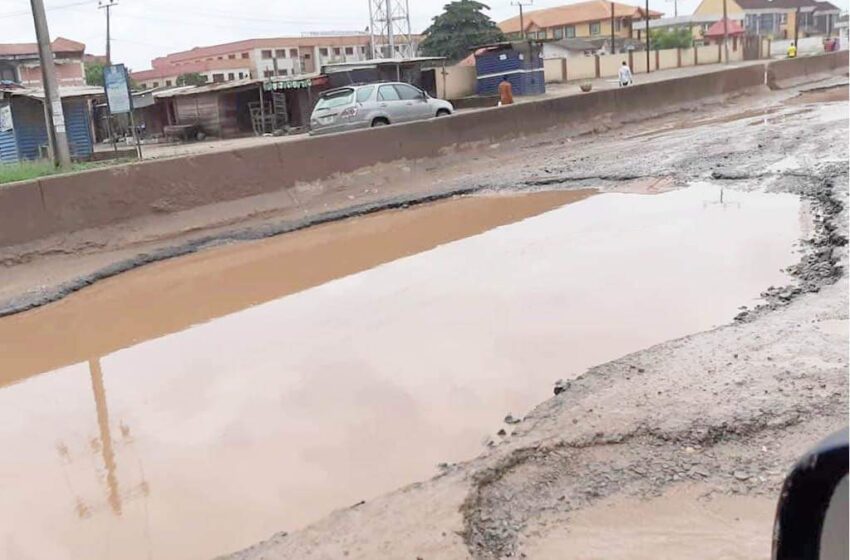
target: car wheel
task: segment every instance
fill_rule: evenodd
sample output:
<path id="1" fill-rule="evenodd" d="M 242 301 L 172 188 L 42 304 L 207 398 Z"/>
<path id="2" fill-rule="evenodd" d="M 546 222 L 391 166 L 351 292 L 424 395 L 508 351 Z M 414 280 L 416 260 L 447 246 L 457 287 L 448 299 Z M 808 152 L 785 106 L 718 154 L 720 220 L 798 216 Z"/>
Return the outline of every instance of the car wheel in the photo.
<path id="1" fill-rule="evenodd" d="M 373 127 L 386 126 L 390 124 L 386 119 L 381 118 L 377 118 L 372 121 L 371 127 Z"/>
<path id="2" fill-rule="evenodd" d="M 449 116 L 451 113 L 449 110 L 445 109 L 439 109 L 436 114 L 436 118 L 437 117 Z"/>

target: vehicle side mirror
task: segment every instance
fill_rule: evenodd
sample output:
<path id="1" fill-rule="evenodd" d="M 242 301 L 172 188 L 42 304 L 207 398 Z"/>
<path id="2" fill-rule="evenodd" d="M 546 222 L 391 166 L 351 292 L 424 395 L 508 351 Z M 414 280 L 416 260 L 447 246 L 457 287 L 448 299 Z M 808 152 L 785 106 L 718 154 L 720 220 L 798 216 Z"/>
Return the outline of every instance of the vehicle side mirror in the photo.
<path id="1" fill-rule="evenodd" d="M 848 522 L 848 430 L 846 428 L 828 437 L 800 459 L 784 482 L 777 509 L 773 539 L 773 560 L 846 560 L 850 551 L 848 544 L 849 527 Z"/>

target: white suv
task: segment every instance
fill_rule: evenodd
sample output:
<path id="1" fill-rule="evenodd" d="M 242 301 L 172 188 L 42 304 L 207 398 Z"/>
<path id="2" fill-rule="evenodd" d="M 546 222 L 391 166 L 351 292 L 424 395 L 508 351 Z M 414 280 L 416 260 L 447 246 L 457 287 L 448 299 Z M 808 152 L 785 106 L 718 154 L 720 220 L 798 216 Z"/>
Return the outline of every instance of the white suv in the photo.
<path id="1" fill-rule="evenodd" d="M 425 92 L 409 84 L 398 82 L 384 82 L 380 83 L 347 86 L 328 90 L 322 93 L 312 112 L 310 134 L 337 132 L 387 125 L 450 115 L 453 111 L 453 106 L 448 101 L 432 98 Z"/>

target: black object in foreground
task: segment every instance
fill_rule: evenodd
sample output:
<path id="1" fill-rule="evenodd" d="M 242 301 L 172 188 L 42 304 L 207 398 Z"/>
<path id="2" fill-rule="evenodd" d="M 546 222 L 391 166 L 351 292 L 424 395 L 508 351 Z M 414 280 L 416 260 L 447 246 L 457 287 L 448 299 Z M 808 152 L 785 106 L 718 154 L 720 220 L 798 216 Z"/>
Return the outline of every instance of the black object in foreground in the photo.
<path id="1" fill-rule="evenodd" d="M 800 459 L 784 482 L 778 505 L 774 529 L 772 559 L 777 560 L 844 560 L 848 558 L 848 458 L 848 428 L 833 434 L 816 446 Z"/>

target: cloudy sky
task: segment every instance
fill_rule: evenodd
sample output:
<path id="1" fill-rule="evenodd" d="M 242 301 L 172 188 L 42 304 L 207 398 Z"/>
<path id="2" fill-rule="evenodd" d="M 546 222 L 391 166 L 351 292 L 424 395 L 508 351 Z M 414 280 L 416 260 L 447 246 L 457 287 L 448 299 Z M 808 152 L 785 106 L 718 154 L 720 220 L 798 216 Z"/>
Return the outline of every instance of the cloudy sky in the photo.
<path id="1" fill-rule="evenodd" d="M 130 68 L 138 70 L 148 68 L 152 58 L 174 51 L 246 38 L 294 35 L 307 31 L 364 30 L 368 25 L 368 0 L 119 0 L 119 5 L 112 10 L 113 61 L 126 63 Z M 59 35 L 87 44 L 87 52 L 101 54 L 105 51 L 105 13 L 98 9 L 98 0 L 45 0 L 51 37 Z M 34 42 L 29 0 L 0 0 L 1 42 Z M 447 0 L 409 0 L 414 31 L 423 31 Z M 497 21 L 513 16 L 518 12 L 509 0 L 490 0 L 490 16 Z M 650 0 L 650 8 L 673 15 L 673 0 Z M 565 4 L 575 0 L 535 0 L 529 10 Z M 691 13 L 700 0 L 678 0 L 679 14 Z M 832 0 L 845 10 L 849 0 Z"/>

